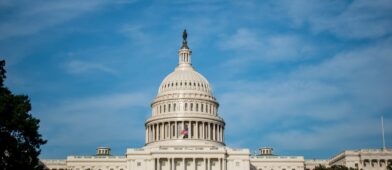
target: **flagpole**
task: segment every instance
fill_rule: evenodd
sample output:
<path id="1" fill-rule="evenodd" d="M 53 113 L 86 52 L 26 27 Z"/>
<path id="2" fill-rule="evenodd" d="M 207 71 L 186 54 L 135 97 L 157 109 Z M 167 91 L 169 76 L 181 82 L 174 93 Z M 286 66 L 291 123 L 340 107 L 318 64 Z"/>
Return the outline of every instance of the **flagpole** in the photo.
<path id="1" fill-rule="evenodd" d="M 386 149 L 385 142 L 384 129 L 383 116 L 381 116 L 381 123 L 382 133 L 383 147 L 384 152 Z"/>

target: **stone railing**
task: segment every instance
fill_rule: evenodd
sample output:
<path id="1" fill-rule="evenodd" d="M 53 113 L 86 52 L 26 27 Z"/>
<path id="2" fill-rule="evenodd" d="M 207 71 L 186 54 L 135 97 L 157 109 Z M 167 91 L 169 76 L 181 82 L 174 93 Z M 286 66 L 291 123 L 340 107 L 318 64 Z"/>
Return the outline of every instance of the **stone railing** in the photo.
<path id="1" fill-rule="evenodd" d="M 275 156 L 271 155 L 273 156 L 251 156 L 251 159 L 258 159 L 262 160 L 260 159 L 269 160 L 289 160 L 294 161 L 292 160 L 304 161 L 304 157 L 302 156 Z"/>

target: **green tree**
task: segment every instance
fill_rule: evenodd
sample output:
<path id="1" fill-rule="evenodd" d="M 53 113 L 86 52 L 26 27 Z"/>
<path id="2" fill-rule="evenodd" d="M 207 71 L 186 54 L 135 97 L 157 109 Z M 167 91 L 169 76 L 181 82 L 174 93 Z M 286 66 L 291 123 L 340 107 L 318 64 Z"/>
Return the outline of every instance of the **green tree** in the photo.
<path id="1" fill-rule="evenodd" d="M 30 170 L 43 169 L 43 166 L 39 162 L 38 156 L 40 153 L 40 146 L 48 142 L 42 138 L 38 131 L 39 127 L 39 120 L 35 118 L 30 114 L 31 106 L 28 96 L 24 95 L 14 95 L 9 89 L 4 86 L 4 81 L 6 77 L 5 64 L 5 60 L 0 60 L 0 170 Z"/>
<path id="2" fill-rule="evenodd" d="M 392 170 L 392 163 L 389 163 L 387 166 L 387 170 Z"/>
<path id="3" fill-rule="evenodd" d="M 320 165 L 316 166 L 314 170 L 327 170 L 329 169 L 324 166 L 325 165 L 318 164 Z"/>
<path id="4" fill-rule="evenodd" d="M 349 168 L 345 166 L 341 165 L 334 165 L 329 168 L 332 170 L 349 170 Z"/>

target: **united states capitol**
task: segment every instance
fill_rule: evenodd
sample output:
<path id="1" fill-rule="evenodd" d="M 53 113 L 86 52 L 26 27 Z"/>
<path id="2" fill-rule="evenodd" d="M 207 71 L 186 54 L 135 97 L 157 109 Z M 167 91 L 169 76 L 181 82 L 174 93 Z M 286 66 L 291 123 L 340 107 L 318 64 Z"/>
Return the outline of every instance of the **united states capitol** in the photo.
<path id="1" fill-rule="evenodd" d="M 328 166 L 341 165 L 360 170 L 385 170 L 387 165 L 392 163 L 392 150 L 386 148 L 374 149 L 346 150 L 328 159 L 322 160 L 313 159 L 308 161 L 302 156 L 278 156 L 273 153 L 273 148 L 267 147 L 260 148 L 259 153 L 253 156 L 248 148 L 232 148 L 225 145 L 225 122 L 218 112 L 219 103 L 213 94 L 209 83 L 205 77 L 196 71 L 192 64 L 192 52 L 187 43 L 187 34 L 184 30 L 182 45 L 178 53 L 179 62 L 174 71 L 165 77 L 159 87 L 157 95 L 151 104 L 151 117 L 145 121 L 145 146 L 141 148 L 127 148 L 124 156 L 112 156 L 109 147 L 98 147 L 95 154 L 93 153 L 89 156 L 70 156 L 62 160 L 42 160 L 47 169 L 52 170 L 175 170 L 311 170 L 320 165 Z"/>

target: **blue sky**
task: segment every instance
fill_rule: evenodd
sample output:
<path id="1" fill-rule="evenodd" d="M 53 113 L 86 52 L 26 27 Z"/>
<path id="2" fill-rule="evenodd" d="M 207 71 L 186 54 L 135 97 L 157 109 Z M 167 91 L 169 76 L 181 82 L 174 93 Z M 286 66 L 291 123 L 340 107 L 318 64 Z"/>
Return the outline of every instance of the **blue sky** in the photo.
<path id="1" fill-rule="evenodd" d="M 346 149 L 377 148 L 382 147 L 380 117 L 384 116 L 386 139 L 388 146 L 392 146 L 392 28 L 392 0 L 327 1 L 281 0 L 274 1 L 168 0 L 156 1 L 120 0 L 116 1 L 106 0 L 87 1 L 73 0 L 54 1 L 0 0 L 0 57 L 6 60 L 7 77 L 6 84 L 15 94 L 29 94 L 33 108 L 32 114 L 41 120 L 40 131 L 49 142 L 42 147 L 41 158 L 64 158 L 68 155 L 93 155 L 97 146 L 110 146 L 115 155 L 123 155 L 126 148 L 144 146 L 144 120 L 150 116 L 150 105 L 163 78 L 172 71 L 178 62 L 177 53 L 181 43 L 181 35 L 184 28 L 188 30 L 188 42 L 193 51 L 193 66 L 209 80 L 220 105 L 219 112 L 227 123 L 225 134 L 227 146 L 238 148 L 249 148 L 252 153 L 260 146 L 273 146 L 275 153 L 281 155 L 302 155 L 306 158 L 328 158 Z"/>

